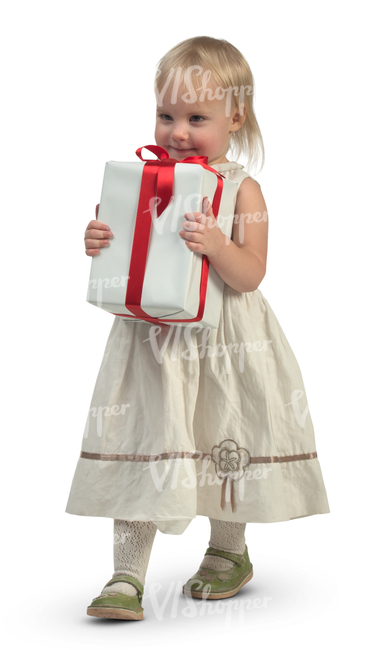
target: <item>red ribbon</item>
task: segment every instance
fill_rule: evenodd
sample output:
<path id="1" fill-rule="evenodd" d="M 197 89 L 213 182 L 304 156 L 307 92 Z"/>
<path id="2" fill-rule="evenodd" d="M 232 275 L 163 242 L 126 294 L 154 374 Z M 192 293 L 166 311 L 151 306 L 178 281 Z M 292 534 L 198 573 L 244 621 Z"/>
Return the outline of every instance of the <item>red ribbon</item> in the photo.
<path id="1" fill-rule="evenodd" d="M 145 162 L 143 170 L 135 227 L 129 271 L 129 277 L 126 295 L 125 307 L 135 315 L 121 314 L 113 314 L 117 316 L 125 316 L 125 319 L 138 318 L 148 322 L 166 324 L 171 323 L 196 322 L 201 320 L 204 314 L 207 284 L 209 272 L 209 260 L 206 255 L 202 255 L 202 264 L 200 286 L 200 301 L 197 316 L 191 319 L 169 319 L 165 321 L 150 316 L 140 307 L 152 221 L 152 216 L 147 206 L 150 206 L 150 200 L 157 196 L 158 201 L 157 212 L 158 218 L 170 203 L 173 197 L 173 182 L 176 163 L 183 163 L 198 164 L 217 175 L 217 185 L 212 204 L 213 214 L 217 220 L 222 193 L 224 176 L 207 164 L 208 156 L 191 156 L 179 161 L 170 157 L 167 151 L 158 145 L 147 145 L 136 150 L 136 155 Z M 142 158 L 141 151 L 146 148 L 158 156 L 158 160 L 148 160 Z"/>

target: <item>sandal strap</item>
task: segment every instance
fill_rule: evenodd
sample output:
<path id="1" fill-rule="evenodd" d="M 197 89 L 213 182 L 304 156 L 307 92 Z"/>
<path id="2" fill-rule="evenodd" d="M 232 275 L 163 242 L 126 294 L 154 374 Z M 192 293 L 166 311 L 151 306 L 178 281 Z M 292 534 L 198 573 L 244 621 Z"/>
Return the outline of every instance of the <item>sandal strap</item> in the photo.
<path id="1" fill-rule="evenodd" d="M 134 577 L 122 574 L 123 575 L 118 575 L 114 577 L 108 582 L 106 584 L 104 588 L 113 584 L 117 582 L 126 582 L 131 584 L 135 586 L 138 590 L 141 596 L 143 595 L 144 588 L 142 584 L 136 579 Z"/>
<path id="2" fill-rule="evenodd" d="M 242 566 L 245 562 L 245 557 L 230 552 L 226 552 L 221 550 L 216 549 L 212 547 L 208 547 L 206 551 L 205 555 L 212 555 L 224 558 L 232 561 L 235 562 L 238 566 Z M 246 544 L 245 546 L 245 552 L 246 550 Z"/>

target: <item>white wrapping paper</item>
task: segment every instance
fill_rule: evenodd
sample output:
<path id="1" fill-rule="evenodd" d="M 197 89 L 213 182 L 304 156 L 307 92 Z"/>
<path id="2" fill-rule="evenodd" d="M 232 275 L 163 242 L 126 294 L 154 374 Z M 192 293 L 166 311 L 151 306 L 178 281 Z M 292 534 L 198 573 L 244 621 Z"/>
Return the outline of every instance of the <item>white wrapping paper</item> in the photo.
<path id="1" fill-rule="evenodd" d="M 173 200 L 158 218 L 154 199 L 151 229 L 140 307 L 151 317 L 164 319 L 181 319 L 180 323 L 168 323 L 183 326 L 188 324 L 187 320 L 196 317 L 199 309 L 202 254 L 190 250 L 179 235 L 186 212 L 203 212 L 202 198 L 208 196 L 212 205 L 217 183 L 217 175 L 198 164 L 178 163 L 174 167 Z M 100 250 L 100 254 L 92 258 L 87 301 L 128 321 L 137 322 L 146 319 L 133 317 L 133 312 L 125 306 L 133 241 L 144 162 L 121 162 L 111 161 L 106 163 L 99 208 L 98 220 L 110 226 L 113 236 L 109 246 Z M 205 308 L 202 320 L 193 322 L 193 326 L 217 328 L 220 318 L 224 281 L 209 263 Z M 217 221 L 224 235 L 231 238 L 238 184 L 223 178 L 223 189 Z"/>

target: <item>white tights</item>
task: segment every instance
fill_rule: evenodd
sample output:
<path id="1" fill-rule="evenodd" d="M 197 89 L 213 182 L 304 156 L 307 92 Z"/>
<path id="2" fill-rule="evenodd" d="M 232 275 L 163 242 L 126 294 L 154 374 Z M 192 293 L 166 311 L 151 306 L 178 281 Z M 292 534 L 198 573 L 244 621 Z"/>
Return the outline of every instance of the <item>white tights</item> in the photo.
<path id="1" fill-rule="evenodd" d="M 157 529 L 156 525 L 150 521 L 127 521 L 118 519 L 114 519 L 114 572 L 112 577 L 122 574 L 128 575 L 137 579 L 144 587 L 145 581 L 145 577 L 154 540 Z M 137 589 L 133 585 L 123 582 L 117 582 L 102 589 L 102 593 L 113 592 L 118 592 L 133 596 L 137 593 Z"/>
<path id="2" fill-rule="evenodd" d="M 245 533 L 246 523 L 231 522 L 218 520 L 210 518 L 211 532 L 209 545 L 219 550 L 230 552 L 240 555 L 243 555 L 245 548 Z M 215 556 L 205 555 L 205 556 L 199 568 L 203 568 L 220 571 L 226 571 L 230 569 L 234 566 L 234 562 L 226 559 Z"/>
<path id="3" fill-rule="evenodd" d="M 114 519 L 114 570 L 113 577 L 122 574 L 129 575 L 137 579 L 144 586 L 150 556 L 157 528 L 152 521 L 129 521 Z M 209 546 L 222 550 L 242 555 L 245 548 L 245 530 L 246 524 L 209 519 L 211 527 Z M 234 563 L 229 560 L 215 556 L 205 556 L 199 568 L 214 569 L 220 571 L 225 571 L 233 567 Z M 134 595 L 138 592 L 133 585 L 123 582 L 118 582 L 102 589 L 102 593 L 117 592 L 129 595 Z"/>

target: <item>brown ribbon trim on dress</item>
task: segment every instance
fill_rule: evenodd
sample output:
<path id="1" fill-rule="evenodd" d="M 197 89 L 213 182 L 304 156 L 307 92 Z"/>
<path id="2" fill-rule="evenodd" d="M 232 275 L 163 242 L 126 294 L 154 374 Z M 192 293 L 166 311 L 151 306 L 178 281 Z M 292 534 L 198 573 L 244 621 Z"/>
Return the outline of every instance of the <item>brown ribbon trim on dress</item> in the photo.
<path id="1" fill-rule="evenodd" d="M 223 481 L 221 489 L 221 498 L 220 505 L 222 510 L 224 509 L 225 503 L 225 498 L 226 486 L 228 477 L 226 477 Z M 234 481 L 230 480 L 231 487 L 230 498 L 231 502 L 231 506 L 232 512 L 235 512 L 236 508 L 235 504 L 234 491 Z"/>
<path id="2" fill-rule="evenodd" d="M 198 460 L 211 458 L 211 454 L 200 452 L 172 452 L 148 455 L 120 454 L 104 454 L 81 451 L 80 457 L 93 460 L 116 461 L 134 461 L 143 462 L 181 458 L 188 458 Z M 317 458 L 317 451 L 313 452 L 293 455 L 279 456 L 263 456 L 251 457 L 249 465 L 254 464 L 266 463 L 289 462 L 299 460 L 304 460 Z"/>
<path id="3" fill-rule="evenodd" d="M 104 454 L 81 451 L 80 457 L 93 460 L 116 461 L 134 461 L 143 462 L 163 460 L 167 459 L 188 458 L 197 460 L 206 459 L 212 459 L 212 454 L 201 452 L 170 452 L 148 455 L 120 454 Z M 303 460 L 307 460 L 317 458 L 317 451 L 313 452 L 293 455 L 279 456 L 259 456 L 250 458 L 249 466 L 254 464 L 279 463 Z M 225 477 L 222 483 L 221 490 L 221 497 L 220 506 L 223 511 L 225 504 L 225 494 L 228 477 Z M 230 479 L 230 496 L 232 513 L 236 510 L 234 490 L 234 481 Z"/>

